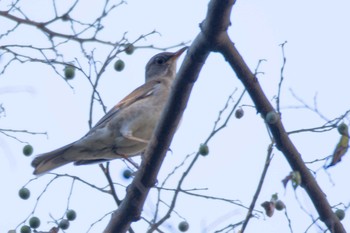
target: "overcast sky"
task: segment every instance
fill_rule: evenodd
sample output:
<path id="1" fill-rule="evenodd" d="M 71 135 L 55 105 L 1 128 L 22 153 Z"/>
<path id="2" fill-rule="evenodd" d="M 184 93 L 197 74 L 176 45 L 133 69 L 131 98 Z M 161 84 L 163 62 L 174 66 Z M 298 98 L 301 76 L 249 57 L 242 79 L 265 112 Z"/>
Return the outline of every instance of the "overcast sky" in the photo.
<path id="1" fill-rule="evenodd" d="M 287 42 L 285 46 L 286 65 L 281 99 L 282 119 L 287 131 L 324 125 L 325 121 L 312 111 L 295 107 L 301 104 L 291 95 L 291 90 L 312 107 L 316 96 L 318 110 L 328 119 L 333 119 L 350 109 L 348 89 L 350 84 L 348 70 L 350 63 L 349 2 L 344 0 L 330 3 L 325 1 L 269 1 L 247 0 L 237 2 L 233 9 L 229 34 L 248 65 L 253 71 L 261 58 L 267 60 L 260 65 L 258 78 L 267 96 L 273 101 L 277 92 L 282 62 L 281 43 Z M 47 132 L 49 136 L 17 134 L 18 138 L 33 145 L 35 154 L 49 151 L 78 139 L 87 132 L 90 95 L 91 90 L 86 78 L 78 74 L 70 83 L 73 89 L 51 69 L 41 64 L 24 64 L 14 63 L 0 78 L 0 103 L 6 108 L 6 117 L 2 116 L 0 120 L 0 128 L 23 129 L 38 132 Z M 240 120 L 233 118 L 225 129 L 209 142 L 210 154 L 198 161 L 184 185 L 187 189 L 207 189 L 198 193 L 237 200 L 248 207 L 259 180 L 270 139 L 263 121 L 254 108 L 246 106 L 244 117 Z M 104 39 L 115 41 L 121 39 L 125 31 L 131 41 L 156 29 L 159 33 L 140 41 L 136 46 L 168 47 L 184 42 L 191 42 L 199 32 L 199 24 L 206 15 L 207 1 L 169 1 L 153 0 L 149 1 L 129 1 L 115 10 L 105 23 Z M 169 153 L 159 176 L 160 182 L 189 154 L 193 153 L 211 132 L 215 120 L 230 94 L 237 90 L 233 97 L 235 102 L 244 88 L 220 55 L 211 53 L 195 86 L 180 127 L 175 136 Z M 18 199 L 17 192 L 29 180 L 33 178 L 30 158 L 23 156 L 22 151 L 24 144 L 0 134 L 0 172 L 3 191 L 1 200 L 0 231 L 5 232 L 15 227 L 31 213 L 37 198 L 53 175 L 44 175 L 27 186 L 33 192 L 29 201 Z M 245 209 L 226 203 L 181 195 L 176 210 L 182 217 L 173 214 L 162 230 L 166 232 L 178 232 L 177 225 L 184 218 L 190 223 L 190 232 L 212 232 L 232 223 L 240 222 L 245 216 Z M 283 188 L 281 181 L 291 170 L 282 154 L 276 150 L 261 194 L 255 209 L 263 211 L 259 204 L 269 199 L 276 192 L 287 206 L 293 232 L 304 232 L 311 223 L 311 219 L 306 212 L 317 216 L 313 207 L 305 192 L 299 188 L 295 193 L 291 187 Z M 104 74 L 99 90 L 105 103 L 109 109 L 131 91 L 144 82 L 144 67 L 150 57 L 159 52 L 153 49 L 137 49 L 133 55 L 119 54 L 126 64 L 124 72 L 114 72 L 112 63 Z M 77 211 L 78 218 L 67 232 L 86 232 L 91 224 L 116 207 L 111 197 L 76 182 L 69 206 Z M 349 204 L 349 190 L 346 178 L 349 173 L 350 159 L 346 155 L 341 163 L 328 171 L 329 175 L 322 170 L 317 173 L 317 179 L 332 205 Z M 50 228 L 45 223 L 51 220 L 49 214 L 59 219 L 65 211 L 72 180 L 66 177 L 53 182 L 40 201 L 35 214 L 42 219 L 43 230 Z M 307 133 L 290 136 L 306 162 L 331 155 L 340 135 L 334 130 L 323 134 Z M 288 223 L 283 212 L 278 212 L 271 218 L 260 215 L 260 219 L 252 219 L 246 232 L 289 232 Z M 78 176 L 101 187 L 107 184 L 98 166 L 75 167 L 68 165 L 54 171 L 61 174 L 67 173 Z M 33 28 L 21 26 L 16 33 L 3 39 L 0 44 L 33 43 L 46 43 L 42 36 Z M 35 20 L 47 20 L 53 13 L 45 1 L 23 2 L 22 10 Z M 85 21 L 95 16 L 100 5 L 82 0 L 75 16 Z M 111 165 L 113 176 L 117 182 L 126 185 L 130 182 L 121 178 L 121 171 L 127 166 L 121 161 L 113 161 Z M 155 209 L 156 196 L 154 191 L 146 203 L 143 214 L 147 218 L 151 217 Z M 80 56 L 78 47 L 74 43 L 63 50 L 66 60 L 72 60 Z M 101 232 L 108 221 L 109 216 L 92 228 L 90 232 Z M 93 119 L 95 123 L 104 114 L 100 107 L 95 107 Z M 136 232 L 143 232 L 144 221 L 134 224 Z M 168 187 L 174 187 L 181 170 L 170 181 Z M 6 10 L 9 1 L 2 0 L 0 4 L 0 10 Z M 252 105 L 249 96 L 245 96 L 241 104 Z M 3 33 L 9 21 L 0 18 Z M 343 220 L 345 228 L 350 229 L 350 221 L 348 217 Z M 315 170 L 323 166 L 324 161 L 310 166 Z M 102 49 L 95 52 L 101 59 L 106 51 Z M 307 232 L 320 232 L 319 227 L 313 227 Z M 125 188 L 118 186 L 118 191 L 122 194 Z M 164 194 L 163 201 L 169 201 L 169 196 Z M 6 63 L 2 58 L 0 67 Z M 300 202 L 305 211 L 299 207 Z M 59 10 L 65 7 L 58 5 Z"/>

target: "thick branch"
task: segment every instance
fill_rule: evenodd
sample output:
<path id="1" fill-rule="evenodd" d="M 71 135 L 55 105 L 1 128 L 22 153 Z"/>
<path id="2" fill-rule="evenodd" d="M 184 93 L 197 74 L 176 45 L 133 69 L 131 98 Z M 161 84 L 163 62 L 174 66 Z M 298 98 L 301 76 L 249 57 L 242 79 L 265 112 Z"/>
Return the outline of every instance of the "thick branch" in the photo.
<path id="1" fill-rule="evenodd" d="M 131 222 L 139 219 L 140 217 L 143 205 L 151 187 L 156 183 L 156 179 L 162 163 L 167 152 L 176 129 L 185 109 L 193 86 L 206 59 L 213 48 L 208 36 L 215 34 L 214 30 L 226 30 L 231 9 L 234 1 L 215 0 L 210 3 L 208 9 L 208 13 L 206 19 L 201 26 L 202 31 L 196 38 L 190 48 L 179 71 L 169 100 L 162 117 L 148 146 L 144 155 L 144 158 L 138 171 L 132 183 L 127 190 L 127 195 L 120 206 L 113 215 L 112 218 L 104 232 L 109 233 L 119 232 L 118 233 L 126 232 L 130 226 Z M 226 25 L 221 22 L 226 22 Z"/>
<path id="2" fill-rule="evenodd" d="M 275 124 L 270 124 L 269 127 L 276 143 L 276 147 L 283 153 L 293 170 L 300 172 L 302 179 L 302 187 L 305 189 L 313 203 L 321 219 L 327 226 L 330 231 L 336 233 L 344 233 L 346 232 L 338 218 L 333 212 L 329 203 L 325 195 L 308 169 L 302 159 L 300 154 L 290 139 L 281 121 L 279 121 Z M 219 49 L 236 73 L 239 79 L 241 80 L 256 106 L 257 111 L 265 118 L 266 114 L 271 111 L 275 110 L 264 93 L 257 79 L 250 70 L 226 33 L 221 36 L 223 43 L 219 45 Z"/>

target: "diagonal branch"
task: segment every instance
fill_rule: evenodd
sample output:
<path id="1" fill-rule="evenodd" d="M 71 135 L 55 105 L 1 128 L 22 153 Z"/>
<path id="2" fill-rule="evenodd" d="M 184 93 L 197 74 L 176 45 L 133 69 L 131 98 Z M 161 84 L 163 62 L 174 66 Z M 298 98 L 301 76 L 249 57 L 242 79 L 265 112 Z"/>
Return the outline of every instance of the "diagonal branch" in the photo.
<path id="1" fill-rule="evenodd" d="M 301 156 L 289 137 L 281 121 L 277 121 L 276 123 L 268 125 L 276 143 L 276 147 L 283 153 L 293 170 L 300 172 L 302 179 L 302 186 L 308 194 L 314 205 L 321 219 L 326 225 L 331 232 L 338 233 L 344 233 L 346 232 L 343 226 L 340 222 L 338 218 L 333 212 L 329 203 L 325 195 L 317 183 L 315 179 L 309 171 L 301 157 Z M 264 93 L 257 79 L 250 70 L 232 42 L 226 32 L 222 34 L 220 42 L 223 42 L 219 46 L 219 50 L 231 66 L 245 87 L 253 101 L 258 112 L 265 118 L 267 113 L 275 111 L 272 105 Z"/>
<path id="2" fill-rule="evenodd" d="M 214 48 L 211 39 L 211 35 L 217 35 L 219 31 L 228 29 L 229 23 L 229 17 L 234 1 L 215 0 L 210 2 L 206 19 L 201 25 L 202 30 L 195 39 L 188 52 L 180 69 L 174 84 L 173 91 L 170 97 L 162 117 L 147 148 L 139 170 L 132 183 L 127 190 L 127 195 L 119 207 L 112 216 L 112 218 L 104 232 L 109 233 L 117 232 L 119 233 L 126 232 L 130 226 L 131 222 L 140 219 L 142 208 L 150 189 L 156 182 L 156 178 L 179 122 L 186 107 L 192 88 L 209 53 Z"/>

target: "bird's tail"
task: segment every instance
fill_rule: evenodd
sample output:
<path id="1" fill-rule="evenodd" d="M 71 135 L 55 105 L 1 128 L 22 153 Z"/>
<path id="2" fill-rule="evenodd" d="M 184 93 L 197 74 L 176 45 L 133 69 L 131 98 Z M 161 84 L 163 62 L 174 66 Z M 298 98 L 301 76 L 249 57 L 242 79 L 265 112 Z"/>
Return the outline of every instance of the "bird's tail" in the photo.
<path id="1" fill-rule="evenodd" d="M 73 143 L 71 144 L 70 144 L 50 152 L 38 155 L 32 162 L 31 164 L 35 169 L 33 173 L 33 174 L 38 175 L 47 172 L 64 165 L 72 161 L 66 158 L 66 156 L 63 156 L 66 151 L 70 149 L 71 149 Z"/>

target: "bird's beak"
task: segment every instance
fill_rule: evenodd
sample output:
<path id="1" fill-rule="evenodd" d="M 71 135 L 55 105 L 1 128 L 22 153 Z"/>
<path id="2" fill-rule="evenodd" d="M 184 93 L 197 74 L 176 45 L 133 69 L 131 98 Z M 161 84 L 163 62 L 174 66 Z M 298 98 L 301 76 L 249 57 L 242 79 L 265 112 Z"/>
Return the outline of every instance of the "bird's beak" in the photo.
<path id="1" fill-rule="evenodd" d="M 176 61 L 184 51 L 188 49 L 187 45 L 186 47 L 181 48 L 181 49 L 174 53 L 174 54 L 171 58 L 171 60 Z"/>

